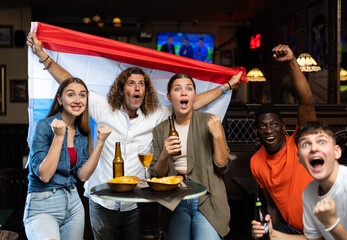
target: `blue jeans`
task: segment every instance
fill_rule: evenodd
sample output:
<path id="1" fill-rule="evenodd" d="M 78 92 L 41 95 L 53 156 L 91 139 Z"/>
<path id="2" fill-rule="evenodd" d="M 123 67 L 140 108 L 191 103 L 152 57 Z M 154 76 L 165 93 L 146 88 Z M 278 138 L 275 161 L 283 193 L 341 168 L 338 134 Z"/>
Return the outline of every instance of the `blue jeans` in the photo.
<path id="1" fill-rule="evenodd" d="M 133 210 L 128 211 L 110 210 L 89 199 L 89 204 L 90 220 L 95 240 L 113 240 L 139 240 L 138 221 L 139 213 L 137 208 Z"/>
<path id="2" fill-rule="evenodd" d="M 187 200 L 182 200 L 175 210 L 172 218 L 169 224 L 168 231 L 168 239 L 171 240 L 207 240 L 220 240 L 221 238 L 209 222 L 198 209 L 199 198 L 195 198 Z"/>
<path id="3" fill-rule="evenodd" d="M 85 216 L 84 209 L 76 188 L 70 190 L 70 192 L 63 188 L 40 192 L 32 192 L 27 195 L 23 219 L 25 228 L 26 235 L 29 240 L 54 239 L 58 240 L 63 239 L 79 240 L 83 239 L 84 229 L 84 220 Z"/>

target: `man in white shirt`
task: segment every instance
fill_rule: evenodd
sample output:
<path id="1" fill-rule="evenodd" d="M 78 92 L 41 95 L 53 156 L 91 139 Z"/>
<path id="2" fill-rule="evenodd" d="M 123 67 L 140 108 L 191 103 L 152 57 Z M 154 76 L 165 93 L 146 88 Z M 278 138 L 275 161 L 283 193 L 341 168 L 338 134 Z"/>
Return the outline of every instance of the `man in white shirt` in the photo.
<path id="1" fill-rule="evenodd" d="M 106 98 L 93 92 L 89 92 L 89 111 L 90 115 L 98 125 L 106 125 L 110 127 L 112 132 L 105 143 L 100 158 L 99 163 L 94 173 L 85 184 L 85 196 L 89 197 L 90 219 L 95 239 L 138 239 L 137 223 L 138 215 L 138 210 L 135 203 L 128 203 L 102 199 L 89 195 L 90 189 L 96 185 L 106 182 L 113 178 L 112 169 L 112 161 L 114 157 L 115 149 L 115 142 L 121 142 L 121 147 L 122 157 L 124 160 L 124 167 L 125 175 L 134 175 L 140 177 L 144 177 L 144 169 L 138 159 L 137 154 L 137 145 L 151 145 L 153 137 L 152 132 L 155 126 L 167 118 L 172 114 L 171 106 L 167 107 L 160 107 L 159 101 L 155 90 L 147 74 L 139 68 L 129 68 L 121 72 L 111 87 L 109 92 Z M 34 34 L 29 33 L 27 44 L 32 48 L 33 52 L 42 62 L 58 83 L 72 76 L 68 72 L 52 60 L 45 62 L 44 59 L 49 59 L 47 54 L 43 50 L 41 43 Z M 213 101 L 224 93 L 237 85 L 242 73 L 241 71 L 226 83 L 216 88 L 198 95 L 194 104 L 194 109 L 199 109 Z"/>
<path id="2" fill-rule="evenodd" d="M 299 161 L 306 169 L 315 180 L 310 183 L 303 192 L 303 206 L 304 210 L 303 214 L 304 230 L 305 237 L 308 239 L 347 239 L 347 181 L 347 167 L 338 164 L 338 160 L 341 156 L 341 150 L 340 146 L 336 144 L 336 140 L 334 132 L 323 122 L 316 121 L 314 122 L 308 122 L 299 127 L 295 139 L 298 149 L 298 157 Z"/>

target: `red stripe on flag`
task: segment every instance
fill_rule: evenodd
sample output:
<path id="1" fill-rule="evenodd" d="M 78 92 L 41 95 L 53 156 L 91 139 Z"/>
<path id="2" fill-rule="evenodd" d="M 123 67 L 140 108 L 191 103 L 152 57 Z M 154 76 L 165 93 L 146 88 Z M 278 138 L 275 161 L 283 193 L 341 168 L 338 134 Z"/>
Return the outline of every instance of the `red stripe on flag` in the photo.
<path id="1" fill-rule="evenodd" d="M 201 80 L 208 81 L 220 84 L 224 83 L 240 71 L 244 71 L 240 81 L 248 82 L 245 77 L 246 71 L 244 67 L 234 68 L 228 68 L 221 66 L 162 52 L 155 50 L 96 36 L 71 30 L 42 23 L 37 23 L 37 30 L 36 34 L 39 40 L 43 42 L 43 47 L 53 51 L 101 57 L 145 68 L 154 69 L 176 73 L 184 72 L 194 78 Z"/>

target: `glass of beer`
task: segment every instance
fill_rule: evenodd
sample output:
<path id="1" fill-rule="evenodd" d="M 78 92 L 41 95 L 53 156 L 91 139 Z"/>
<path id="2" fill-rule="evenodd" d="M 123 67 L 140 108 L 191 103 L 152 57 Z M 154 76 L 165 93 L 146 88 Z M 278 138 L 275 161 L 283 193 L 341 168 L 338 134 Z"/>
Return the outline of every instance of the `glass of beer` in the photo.
<path id="1" fill-rule="evenodd" d="M 146 172 L 148 167 L 152 161 L 153 157 L 153 149 L 152 145 L 139 145 L 138 148 L 138 157 L 140 161 L 144 168 L 145 172 L 145 179 L 147 179 Z"/>

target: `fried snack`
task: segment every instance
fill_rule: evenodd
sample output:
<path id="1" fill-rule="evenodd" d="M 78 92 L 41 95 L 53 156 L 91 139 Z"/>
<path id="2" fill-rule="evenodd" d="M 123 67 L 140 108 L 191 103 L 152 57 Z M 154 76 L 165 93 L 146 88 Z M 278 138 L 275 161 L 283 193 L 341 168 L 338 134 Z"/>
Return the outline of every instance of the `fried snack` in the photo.
<path id="1" fill-rule="evenodd" d="M 138 183 L 139 182 L 134 179 L 135 178 L 130 177 L 124 176 L 123 177 L 119 177 L 111 179 L 109 182 L 110 183 L 119 183 L 134 184 Z"/>
<path id="2" fill-rule="evenodd" d="M 148 181 L 154 182 L 168 184 L 176 184 L 182 181 L 180 180 L 182 179 L 175 177 L 177 176 L 171 176 L 173 177 L 168 177 L 158 178 L 154 177 L 150 180 Z"/>

